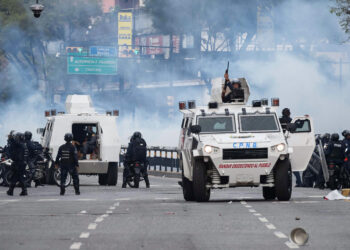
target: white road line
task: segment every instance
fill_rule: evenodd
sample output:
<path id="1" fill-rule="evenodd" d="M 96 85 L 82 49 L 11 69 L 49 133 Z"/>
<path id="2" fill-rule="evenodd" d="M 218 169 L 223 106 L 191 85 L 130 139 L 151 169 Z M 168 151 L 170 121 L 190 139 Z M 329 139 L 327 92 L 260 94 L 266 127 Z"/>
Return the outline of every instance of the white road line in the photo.
<path id="1" fill-rule="evenodd" d="M 294 203 L 308 204 L 308 203 L 312 204 L 313 203 L 318 203 L 321 201 L 294 201 Z"/>
<path id="2" fill-rule="evenodd" d="M 119 201 L 118 203 L 117 201 L 114 205 L 115 207 L 116 205 L 116 207 L 120 205 Z"/>
<path id="3" fill-rule="evenodd" d="M 108 214 L 112 214 L 113 212 L 114 211 L 107 210 L 106 213 Z"/>
<path id="4" fill-rule="evenodd" d="M 81 198 L 76 200 L 80 201 L 95 201 L 98 199 L 84 198 Z"/>
<path id="5" fill-rule="evenodd" d="M 119 199 L 115 199 L 115 201 L 127 201 L 131 199 L 129 198 L 117 198 Z"/>
<path id="6" fill-rule="evenodd" d="M 253 206 L 247 205 L 244 206 L 247 208 L 251 208 Z"/>
<path id="7" fill-rule="evenodd" d="M 16 202 L 21 200 L 15 199 L 8 199 L 6 200 L 0 200 L 0 202 Z"/>
<path id="8" fill-rule="evenodd" d="M 254 213 L 254 216 L 261 216 L 261 214 L 259 213 Z"/>
<path id="9" fill-rule="evenodd" d="M 307 197 L 311 198 L 322 198 L 325 196 L 319 195 L 314 195 L 310 196 Z"/>
<path id="10" fill-rule="evenodd" d="M 112 206 L 108 209 L 113 210 L 115 210 L 116 207 L 114 206 Z"/>
<path id="11" fill-rule="evenodd" d="M 274 224 L 269 223 L 265 224 L 265 225 L 268 229 L 273 230 L 277 228 L 273 225 Z"/>
<path id="12" fill-rule="evenodd" d="M 254 213 L 256 213 L 256 210 L 252 209 L 249 209 L 249 212 Z"/>
<path id="13" fill-rule="evenodd" d="M 274 233 L 276 237 L 281 238 L 288 238 L 286 235 L 281 232 L 277 231 L 274 232 Z"/>
<path id="14" fill-rule="evenodd" d="M 91 230 L 95 230 L 97 226 L 97 224 L 95 223 L 91 223 L 88 225 L 88 229 Z"/>
<path id="15" fill-rule="evenodd" d="M 110 215 L 107 214 L 103 214 L 102 216 L 101 214 L 101 217 L 106 218 Z"/>
<path id="16" fill-rule="evenodd" d="M 40 199 L 36 201 L 40 202 L 53 201 L 59 201 L 59 199 Z"/>
<path id="17" fill-rule="evenodd" d="M 82 214 L 86 214 L 88 212 L 85 210 L 83 210 L 79 213 Z"/>
<path id="18" fill-rule="evenodd" d="M 98 223 L 103 221 L 104 219 L 105 218 L 101 216 L 101 217 L 96 218 L 95 222 Z"/>
<path id="19" fill-rule="evenodd" d="M 82 244 L 81 242 L 77 242 L 73 243 L 70 247 L 70 249 L 80 249 L 80 248 Z"/>
<path id="20" fill-rule="evenodd" d="M 166 198 L 157 197 L 153 199 L 158 200 L 169 200 L 171 198 L 167 198 L 165 197 Z"/>
<path id="21" fill-rule="evenodd" d="M 259 217 L 259 220 L 264 223 L 268 222 L 268 220 L 264 217 Z"/>
<path id="22" fill-rule="evenodd" d="M 0 194 L 5 194 L 7 192 L 5 191 L 0 191 Z"/>
<path id="23" fill-rule="evenodd" d="M 289 248 L 294 249 L 298 249 L 299 247 L 299 246 L 289 241 L 285 242 L 285 243 Z"/>
<path id="24" fill-rule="evenodd" d="M 239 202 L 243 205 L 244 205 L 248 204 L 244 201 Z"/>
<path id="25" fill-rule="evenodd" d="M 89 238 L 90 234 L 89 232 L 82 232 L 79 238 Z"/>

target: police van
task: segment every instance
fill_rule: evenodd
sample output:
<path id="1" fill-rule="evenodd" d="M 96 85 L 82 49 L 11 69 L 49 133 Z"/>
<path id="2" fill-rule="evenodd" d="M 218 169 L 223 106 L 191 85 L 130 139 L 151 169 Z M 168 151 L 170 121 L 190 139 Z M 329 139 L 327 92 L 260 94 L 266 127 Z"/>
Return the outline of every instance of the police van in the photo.
<path id="1" fill-rule="evenodd" d="M 93 107 L 90 96 L 84 95 L 69 95 L 66 100 L 66 109 L 67 113 L 61 112 L 56 113 L 57 110 L 45 111 L 47 122 L 44 129 L 38 129 L 42 135 L 41 142 L 42 146 L 50 151 L 54 161 L 58 152 L 58 148 L 65 143 L 64 136 L 67 133 L 73 133 L 73 143 L 76 147 L 78 151 L 79 167 L 79 175 L 98 175 L 98 180 L 100 185 L 116 185 L 118 173 L 118 162 L 121 144 L 119 139 L 116 120 L 118 114 L 118 110 L 109 111 L 104 114 L 97 113 Z M 88 134 L 96 136 L 96 143 L 88 147 L 88 150 L 84 156 L 84 145 L 89 142 Z M 58 178 L 52 165 L 49 171 L 49 179 Z"/>
<path id="2" fill-rule="evenodd" d="M 197 107 L 194 101 L 180 102 L 178 107 L 183 115 L 179 144 L 180 167 L 182 171 L 182 184 L 184 199 L 188 201 L 196 201 L 201 202 L 210 200 L 210 189 L 241 187 L 255 187 L 262 186 L 263 197 L 267 200 L 276 199 L 285 201 L 290 199 L 292 192 L 292 171 L 305 171 L 315 146 L 313 120 L 307 115 L 294 118 L 285 130 L 281 127 L 277 113 L 279 104 L 279 98 L 272 98 L 270 106 L 267 99 L 254 100 L 251 105 L 247 105 L 250 92 L 248 82 L 243 78 L 239 78 L 241 85 L 240 93 L 233 95 L 231 103 L 222 103 L 219 89 L 213 89 L 211 100 L 207 106 Z"/>

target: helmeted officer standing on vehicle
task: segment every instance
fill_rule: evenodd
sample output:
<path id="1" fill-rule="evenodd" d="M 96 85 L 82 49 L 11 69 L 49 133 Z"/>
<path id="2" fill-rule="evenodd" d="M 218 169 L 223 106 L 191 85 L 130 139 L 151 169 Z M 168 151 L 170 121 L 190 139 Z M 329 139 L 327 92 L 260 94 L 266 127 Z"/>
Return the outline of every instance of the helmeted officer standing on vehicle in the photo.
<path id="1" fill-rule="evenodd" d="M 70 133 L 66 133 L 63 139 L 67 142 L 66 143 L 60 146 L 58 152 L 55 163 L 57 168 L 58 164 L 60 166 L 61 174 L 61 180 L 60 195 L 64 195 L 65 193 L 65 187 L 64 183 L 66 182 L 68 171 L 71 175 L 73 180 L 73 184 L 75 191 L 75 195 L 80 195 L 79 187 L 79 183 L 78 168 L 79 167 L 78 160 L 77 151 L 75 147 L 71 142 L 73 139 L 73 135 Z"/>
<path id="2" fill-rule="evenodd" d="M 147 188 L 149 188 L 150 184 L 147 171 L 147 161 L 146 156 L 147 146 L 146 141 L 142 138 L 142 134 L 139 132 L 134 132 L 134 133 L 130 140 L 125 157 L 124 164 L 123 181 L 122 188 L 126 188 L 126 184 L 127 178 L 130 172 L 130 169 L 129 164 L 131 163 L 138 162 L 143 163 L 143 167 L 140 171 L 142 174 L 144 178 L 146 185 Z"/>
<path id="3" fill-rule="evenodd" d="M 22 189 L 21 196 L 25 196 L 28 195 L 27 190 L 27 188 L 25 182 L 25 170 L 26 164 L 27 150 L 26 145 L 24 141 L 24 134 L 22 133 L 16 133 L 13 137 L 13 138 L 10 144 L 9 151 L 9 155 L 11 160 L 13 161 L 12 166 L 13 176 L 12 174 L 11 182 L 9 186 L 9 191 L 8 189 L 7 193 L 9 196 L 13 196 L 13 192 L 17 182 L 19 182 Z"/>

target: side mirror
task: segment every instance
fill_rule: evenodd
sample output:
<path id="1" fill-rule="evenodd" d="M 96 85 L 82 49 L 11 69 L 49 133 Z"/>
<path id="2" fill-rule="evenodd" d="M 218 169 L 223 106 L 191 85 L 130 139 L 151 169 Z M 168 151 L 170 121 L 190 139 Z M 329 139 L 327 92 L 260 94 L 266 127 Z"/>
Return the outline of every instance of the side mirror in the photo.
<path id="1" fill-rule="evenodd" d="M 289 123 L 288 125 L 287 123 L 286 130 L 292 133 L 296 131 L 297 127 L 297 125 L 293 123 Z"/>
<path id="2" fill-rule="evenodd" d="M 194 125 L 190 126 L 190 132 L 194 134 L 199 134 L 201 131 L 201 126 L 199 125 Z"/>
<path id="3" fill-rule="evenodd" d="M 43 135 L 43 133 L 45 129 L 43 128 L 39 128 L 35 131 L 38 133 L 36 134 Z"/>

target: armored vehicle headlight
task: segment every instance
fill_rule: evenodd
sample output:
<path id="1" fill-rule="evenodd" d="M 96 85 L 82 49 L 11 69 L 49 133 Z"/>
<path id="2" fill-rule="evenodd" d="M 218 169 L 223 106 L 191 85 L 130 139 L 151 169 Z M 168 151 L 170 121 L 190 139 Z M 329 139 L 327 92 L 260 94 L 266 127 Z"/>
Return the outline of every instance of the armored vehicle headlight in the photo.
<path id="1" fill-rule="evenodd" d="M 212 153 L 213 149 L 212 146 L 206 145 L 204 148 L 204 152 L 208 154 Z"/>
<path id="2" fill-rule="evenodd" d="M 279 144 L 276 146 L 277 151 L 281 152 L 285 150 L 285 144 L 283 143 Z"/>

